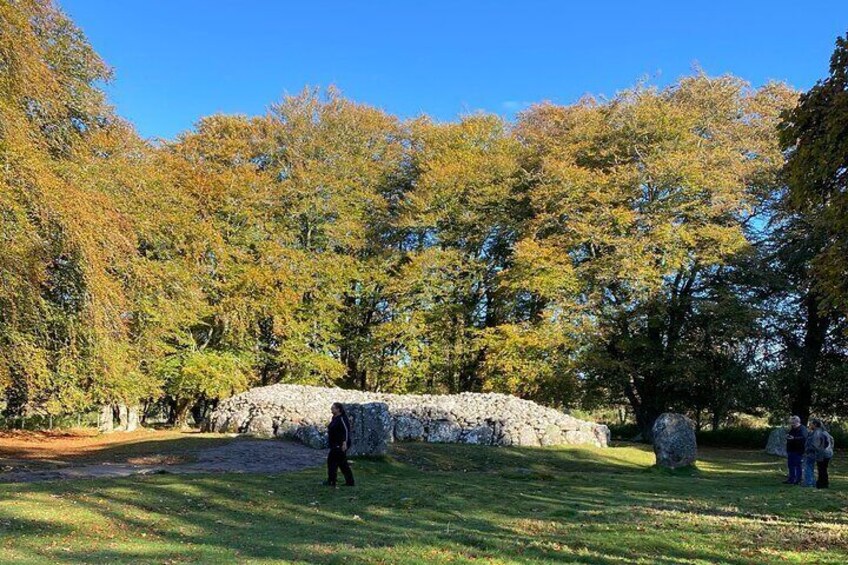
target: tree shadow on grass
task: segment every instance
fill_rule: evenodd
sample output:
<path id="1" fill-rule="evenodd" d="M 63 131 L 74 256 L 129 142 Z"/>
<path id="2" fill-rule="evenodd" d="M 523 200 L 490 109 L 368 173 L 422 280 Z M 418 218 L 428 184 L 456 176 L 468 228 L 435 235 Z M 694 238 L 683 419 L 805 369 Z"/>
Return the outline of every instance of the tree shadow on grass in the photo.
<path id="1" fill-rule="evenodd" d="M 803 524 L 804 514 L 773 505 L 802 494 L 796 491 L 765 492 L 754 473 L 700 471 L 696 477 L 665 476 L 652 471 L 642 452 L 615 453 L 581 449 L 497 449 L 469 446 L 397 445 L 392 458 L 384 461 L 354 461 L 359 487 L 335 490 L 318 487 L 322 472 L 317 470 L 281 475 L 160 476 L 104 481 L 81 481 L 24 485 L 18 492 L 0 485 L 0 519 L 14 525 L 16 551 L 37 561 L 72 562 L 168 562 L 422 563 L 509 562 L 560 563 L 646 563 L 717 562 L 743 565 L 780 560 L 783 552 L 800 550 L 800 541 L 789 534 Z M 74 529 L 75 545 L 58 551 L 40 543 L 37 528 L 48 527 L 48 538 Z M 818 500 L 814 508 L 821 523 L 842 524 L 846 514 Z M 52 496 L 60 496 L 59 508 L 37 520 L 28 515 Z M 832 563 L 844 562 L 847 551 L 841 538 L 830 544 Z M 116 536 L 113 540 L 91 531 L 108 531 Z M 716 488 L 715 481 L 724 481 L 724 489 Z M 711 465 L 722 465 L 718 454 Z"/>

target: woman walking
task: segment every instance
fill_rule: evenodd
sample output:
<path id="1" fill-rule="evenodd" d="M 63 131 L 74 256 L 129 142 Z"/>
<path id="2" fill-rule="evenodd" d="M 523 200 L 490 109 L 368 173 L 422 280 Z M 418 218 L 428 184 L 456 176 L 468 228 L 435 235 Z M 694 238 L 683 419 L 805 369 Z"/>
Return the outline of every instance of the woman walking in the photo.
<path id="1" fill-rule="evenodd" d="M 345 486 L 354 486 L 354 478 L 346 454 L 352 443 L 349 420 L 342 404 L 337 402 L 331 405 L 332 419 L 328 427 L 328 434 L 330 450 L 327 458 L 328 478 L 324 485 L 336 487 L 337 482 L 337 473 L 340 468 L 345 479 Z"/>
<path id="2" fill-rule="evenodd" d="M 816 481 L 816 488 L 823 489 L 829 487 L 829 483 L 828 466 L 833 455 L 833 437 L 826 430 L 820 419 L 811 419 L 810 424 L 813 436 L 812 445 L 815 450 L 815 454 L 818 477 Z"/>

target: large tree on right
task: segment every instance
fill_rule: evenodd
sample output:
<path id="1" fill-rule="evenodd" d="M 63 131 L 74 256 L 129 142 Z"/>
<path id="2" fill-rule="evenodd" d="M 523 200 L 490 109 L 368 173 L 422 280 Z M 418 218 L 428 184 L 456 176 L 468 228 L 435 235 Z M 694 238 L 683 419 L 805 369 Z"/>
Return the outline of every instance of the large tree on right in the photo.
<path id="1" fill-rule="evenodd" d="M 803 217 L 820 242 L 812 261 L 816 289 L 826 304 L 844 313 L 848 312 L 848 35 L 837 39 L 836 48 L 831 58 L 829 76 L 800 97 L 799 105 L 785 114 L 781 129 L 781 143 L 788 156 L 784 171 L 788 192 L 787 202 L 791 210 Z"/>
<path id="2" fill-rule="evenodd" d="M 721 399 L 711 411 L 721 417 L 744 386 L 750 361 L 751 307 L 740 289 L 738 264 L 750 255 L 763 208 L 775 192 L 782 159 L 775 130 L 781 111 L 792 104 L 795 93 L 775 83 L 754 91 L 735 77 L 710 78 L 699 73 L 663 90 L 639 88 L 620 94 L 608 102 L 589 100 L 571 107 L 539 105 L 523 115 L 518 132 L 533 157 L 526 167 L 533 179 L 529 197 L 535 214 L 524 240 L 518 243 L 515 265 L 535 273 L 526 286 L 545 305 L 540 316 L 572 331 L 576 342 L 585 344 L 577 353 L 581 376 L 588 388 L 599 391 L 609 401 L 627 400 L 645 437 L 649 437 L 653 421 L 664 411 L 691 407 L 709 388 L 721 392 Z"/>

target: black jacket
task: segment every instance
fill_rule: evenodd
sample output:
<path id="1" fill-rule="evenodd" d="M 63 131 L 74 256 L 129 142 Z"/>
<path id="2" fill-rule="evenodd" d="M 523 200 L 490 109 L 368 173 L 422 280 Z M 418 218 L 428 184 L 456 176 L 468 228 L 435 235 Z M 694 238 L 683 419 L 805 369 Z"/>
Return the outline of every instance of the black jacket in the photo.
<path id="1" fill-rule="evenodd" d="M 790 427 L 788 433 L 787 446 L 786 444 L 787 453 L 804 454 L 807 435 L 807 429 L 802 425 L 797 428 Z"/>
<path id="2" fill-rule="evenodd" d="M 328 436 L 330 448 L 340 448 L 343 442 L 347 442 L 347 447 L 350 448 L 352 441 L 350 430 L 350 423 L 348 417 L 345 415 L 339 415 L 333 417 L 328 427 Z"/>

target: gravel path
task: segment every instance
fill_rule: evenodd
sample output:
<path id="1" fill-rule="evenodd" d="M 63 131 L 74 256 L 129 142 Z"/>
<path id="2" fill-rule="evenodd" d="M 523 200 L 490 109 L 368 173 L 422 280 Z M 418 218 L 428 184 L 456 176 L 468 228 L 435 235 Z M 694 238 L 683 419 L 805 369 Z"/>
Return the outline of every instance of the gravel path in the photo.
<path id="1" fill-rule="evenodd" d="M 46 471 L 31 471 L 23 470 L 0 473 L 0 483 L 10 483 L 89 478 L 103 478 L 165 473 L 181 474 L 188 473 L 267 473 L 272 474 L 299 470 L 323 465 L 326 458 L 326 451 L 313 449 L 297 443 L 278 440 L 241 439 L 219 446 L 200 449 L 193 453 L 194 460 L 187 463 L 157 464 L 104 463 L 74 466 Z"/>

